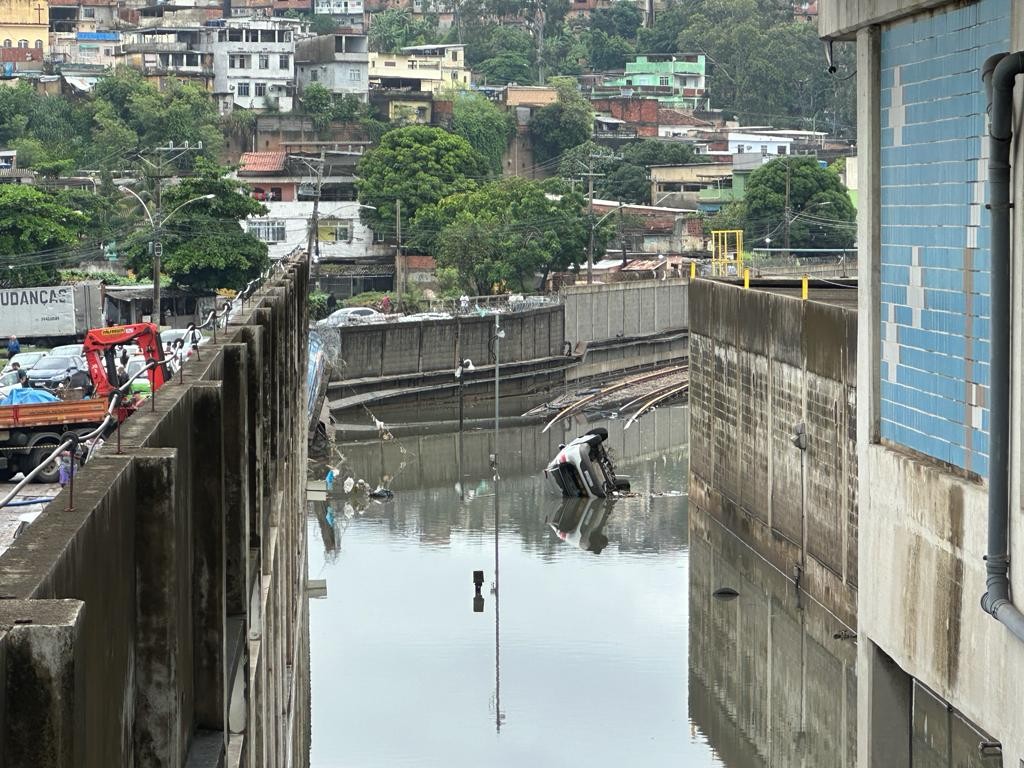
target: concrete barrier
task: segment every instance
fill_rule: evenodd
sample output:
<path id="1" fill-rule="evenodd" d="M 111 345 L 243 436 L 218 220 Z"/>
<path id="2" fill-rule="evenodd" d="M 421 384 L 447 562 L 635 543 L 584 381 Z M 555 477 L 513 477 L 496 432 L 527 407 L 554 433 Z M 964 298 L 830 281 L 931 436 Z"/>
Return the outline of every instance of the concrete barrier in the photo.
<path id="1" fill-rule="evenodd" d="M 691 286 L 690 373 L 691 432 L 691 503 L 725 524 L 787 575 L 801 569 L 801 586 L 851 626 L 856 622 L 857 550 L 856 378 L 856 312 L 850 309 L 702 280 Z M 807 451 L 801 452 L 791 441 L 797 423 L 806 425 Z"/>
<path id="2" fill-rule="evenodd" d="M 572 286 L 562 289 L 565 317 L 565 336 L 572 344 L 649 335 L 688 328 L 688 280 L 677 279 L 634 281 L 607 284 Z"/>
<path id="3" fill-rule="evenodd" d="M 468 358 L 479 364 L 486 364 L 492 353 L 491 347 L 494 325 L 494 316 L 467 315 L 444 319 L 320 329 L 333 369 L 333 380 L 349 380 L 454 370 L 458 360 Z M 562 306 L 554 305 L 501 315 L 501 323 L 507 333 L 501 347 L 502 363 L 512 363 L 562 356 L 564 339 Z"/>
<path id="4" fill-rule="evenodd" d="M 73 490 L 65 489 L 0 559 L 0 643 L 0 765 L 50 767 L 300 765 L 308 753 L 308 655 L 303 510 L 306 447 L 305 386 L 307 264 L 289 262 L 184 369 L 121 427 L 120 443 L 113 436 L 75 479 Z"/>

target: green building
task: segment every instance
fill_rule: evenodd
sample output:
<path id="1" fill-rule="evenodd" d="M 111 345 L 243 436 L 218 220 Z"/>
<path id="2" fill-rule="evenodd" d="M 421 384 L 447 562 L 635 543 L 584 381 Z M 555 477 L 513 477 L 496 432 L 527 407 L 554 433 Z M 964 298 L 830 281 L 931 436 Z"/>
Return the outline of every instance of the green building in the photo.
<path id="1" fill-rule="evenodd" d="M 633 61 L 628 62 L 624 73 L 605 76 L 601 85 L 595 87 L 591 98 L 612 95 L 622 95 L 655 98 L 666 107 L 693 110 L 704 110 L 708 108 L 708 100 L 706 96 L 705 58 L 704 54 L 646 54 L 636 56 Z"/>

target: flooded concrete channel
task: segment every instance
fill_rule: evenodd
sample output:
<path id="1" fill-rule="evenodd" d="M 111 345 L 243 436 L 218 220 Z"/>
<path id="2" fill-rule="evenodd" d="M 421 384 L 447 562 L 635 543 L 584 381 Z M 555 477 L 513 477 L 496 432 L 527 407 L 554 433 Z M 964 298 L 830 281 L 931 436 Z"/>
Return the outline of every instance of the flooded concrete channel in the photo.
<path id="1" fill-rule="evenodd" d="M 572 766 L 579 765 L 794 766 L 855 765 L 855 644 L 833 636 L 841 625 L 818 606 L 799 599 L 792 585 L 714 521 L 690 517 L 686 497 L 688 465 L 687 406 L 656 409 L 624 433 L 622 421 L 564 422 L 543 433 L 541 424 L 503 427 L 497 500 L 489 462 L 492 433 L 484 429 L 464 432 L 461 483 L 457 433 L 410 434 L 388 439 L 341 444 L 350 472 L 373 486 L 385 479 L 395 496 L 382 502 L 332 493 L 326 501 L 309 503 L 309 579 L 326 581 L 326 597 L 311 600 L 312 766 Z M 631 478 L 633 494 L 613 501 L 566 502 L 545 485 L 540 471 L 562 443 L 597 425 L 605 426 L 619 472 Z M 474 602 L 473 571 L 484 571 L 481 601 Z M 311 477 L 322 476 L 322 464 L 311 468 Z M 716 596 L 724 586 L 739 595 Z"/>

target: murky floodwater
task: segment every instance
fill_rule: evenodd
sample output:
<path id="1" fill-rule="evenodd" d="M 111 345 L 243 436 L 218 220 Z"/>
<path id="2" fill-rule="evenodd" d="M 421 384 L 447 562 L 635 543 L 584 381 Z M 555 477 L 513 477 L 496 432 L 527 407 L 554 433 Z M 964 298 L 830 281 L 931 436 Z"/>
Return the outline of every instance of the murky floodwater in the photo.
<path id="1" fill-rule="evenodd" d="M 348 465 L 371 484 L 390 475 L 394 501 L 358 509 L 339 498 L 313 506 L 309 523 L 311 579 L 327 579 L 328 597 L 311 601 L 312 766 L 332 766 L 724 766 L 853 765 L 854 645 L 830 639 L 834 621 L 820 610 L 798 606 L 791 586 L 712 522 L 689 519 L 686 498 L 687 447 L 685 407 L 659 409 L 624 435 L 621 422 L 606 423 L 620 472 L 630 475 L 636 495 L 609 503 L 566 504 L 541 483 L 540 469 L 561 443 L 589 428 L 575 423 L 542 435 L 538 426 L 503 429 L 498 505 L 488 463 L 491 434 L 473 431 L 465 435 L 461 486 L 457 435 L 429 435 L 345 447 Z M 474 570 L 484 571 L 482 612 L 474 612 Z M 739 589 L 740 598 L 726 602 L 710 597 L 719 585 Z M 495 507 L 500 593 L 495 596 Z"/>

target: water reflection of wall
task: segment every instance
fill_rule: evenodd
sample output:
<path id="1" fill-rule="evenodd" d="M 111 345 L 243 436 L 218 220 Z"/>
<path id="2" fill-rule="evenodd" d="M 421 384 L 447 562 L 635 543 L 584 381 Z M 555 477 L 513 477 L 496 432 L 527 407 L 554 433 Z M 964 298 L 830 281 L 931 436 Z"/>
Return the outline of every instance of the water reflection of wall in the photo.
<path id="1" fill-rule="evenodd" d="M 832 637 L 845 628 L 827 611 L 805 599 L 801 610 L 792 584 L 717 522 L 695 508 L 690 512 L 690 561 L 689 692 L 691 716 L 730 768 L 760 768 L 770 766 L 832 766 L 853 768 L 856 764 L 856 648 L 852 641 Z M 713 591 L 725 585 L 738 590 L 739 597 L 728 602 L 713 598 Z"/>
<path id="2" fill-rule="evenodd" d="M 421 436 L 343 446 L 348 471 L 375 484 L 384 474 L 394 476 L 395 499 L 387 503 L 369 502 L 364 509 L 352 510 L 361 524 L 386 525 L 392 534 L 414 538 L 421 544 L 446 546 L 456 531 L 473 534 L 493 533 L 494 520 L 492 475 L 488 461 L 490 433 L 468 433 L 466 442 L 465 503 L 457 490 L 457 435 L 447 434 Z M 621 552 L 652 552 L 680 549 L 686 544 L 686 497 L 660 494 L 685 490 L 688 452 L 686 446 L 686 408 L 672 407 L 654 412 L 624 434 L 621 421 L 604 422 L 620 470 L 631 477 L 636 496 L 615 501 L 602 530 L 611 547 Z M 502 531 L 518 536 L 525 548 L 545 557 L 564 547 L 547 523 L 557 513 L 564 500 L 544 483 L 540 471 L 556 450 L 559 443 L 593 425 L 575 424 L 568 430 L 541 434 L 542 425 L 502 429 L 502 436 L 509 439 L 502 456 L 500 511 Z M 331 559 L 347 526 L 346 499 L 334 495 L 326 502 L 310 502 L 310 512 L 317 522 L 319 539 Z"/>
<path id="3" fill-rule="evenodd" d="M 396 491 L 453 486 L 459 479 L 458 455 L 459 439 L 458 432 L 401 437 L 395 440 L 342 444 L 340 448 L 353 474 L 374 484 L 387 475 L 393 478 L 391 488 Z M 688 421 L 685 407 L 671 407 L 656 410 L 625 432 L 623 420 L 600 421 L 609 431 L 608 444 L 616 463 L 631 470 L 646 461 L 659 459 L 670 451 L 686 450 Z M 554 456 L 560 443 L 567 442 L 595 425 L 569 419 L 555 425 L 544 434 L 541 424 L 501 428 L 500 462 L 502 476 L 506 478 L 539 475 L 548 461 Z M 493 433 L 489 430 L 474 430 L 463 434 L 463 473 L 471 479 L 490 477 L 489 456 L 493 449 Z M 679 489 L 685 487 L 685 478 L 680 477 Z"/>

